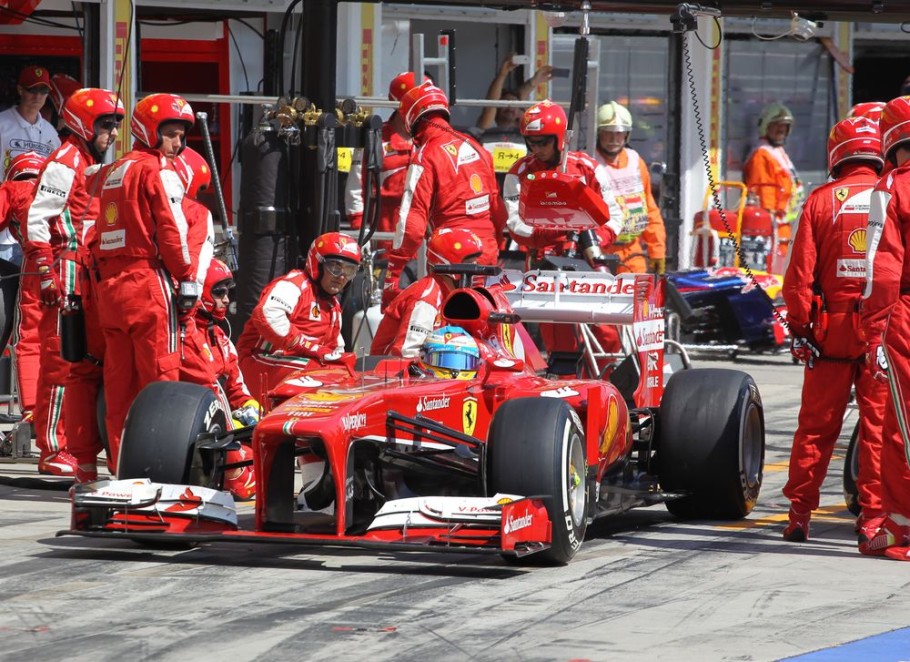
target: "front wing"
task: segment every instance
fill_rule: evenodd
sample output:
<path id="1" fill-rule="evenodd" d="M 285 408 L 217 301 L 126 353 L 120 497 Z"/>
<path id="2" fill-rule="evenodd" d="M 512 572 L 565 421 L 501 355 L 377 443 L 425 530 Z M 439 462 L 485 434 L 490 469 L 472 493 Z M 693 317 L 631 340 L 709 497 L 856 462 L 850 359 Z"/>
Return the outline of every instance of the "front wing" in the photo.
<path id="1" fill-rule="evenodd" d="M 281 542 L 312 546 L 355 547 L 399 550 L 403 551 L 490 552 L 519 557 L 547 549 L 551 544 L 552 525 L 542 499 L 500 494 L 490 497 L 412 497 L 389 501 L 379 510 L 364 534 L 339 536 L 320 533 L 263 531 L 242 528 L 233 499 L 228 493 L 197 486 L 155 484 L 146 479 L 101 481 L 73 488 L 71 528 L 57 534 L 127 539 L 139 542 L 195 543 L 208 542 Z"/>

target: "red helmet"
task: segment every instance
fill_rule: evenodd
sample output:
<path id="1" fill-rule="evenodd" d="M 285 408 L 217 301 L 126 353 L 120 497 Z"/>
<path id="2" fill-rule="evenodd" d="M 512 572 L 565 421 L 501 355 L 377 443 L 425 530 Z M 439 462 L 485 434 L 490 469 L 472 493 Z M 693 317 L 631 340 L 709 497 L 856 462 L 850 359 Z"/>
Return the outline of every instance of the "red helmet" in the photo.
<path id="1" fill-rule="evenodd" d="M 865 117 L 879 122 L 885 102 L 875 101 L 872 102 L 864 102 L 856 104 L 852 107 L 847 116 L 848 118 L 855 117 Z"/>
<path id="2" fill-rule="evenodd" d="M 861 160 L 875 162 L 878 166 L 882 166 L 884 162 L 881 153 L 881 138 L 878 122 L 867 117 L 858 116 L 845 119 L 835 125 L 829 134 L 827 145 L 828 153 L 828 166 L 829 172 L 834 172 L 837 167 L 846 161 Z"/>
<path id="3" fill-rule="evenodd" d="M 453 264 L 460 264 L 473 257 L 479 257 L 483 252 L 483 245 L 480 239 L 471 231 L 465 228 L 443 228 L 434 232 L 428 241 L 427 250 L 427 264 L 431 266 Z"/>
<path id="4" fill-rule="evenodd" d="M 520 133 L 525 136 L 555 136 L 557 140 L 557 148 L 560 152 L 564 149 L 567 118 L 564 110 L 558 105 L 547 99 L 528 108 L 522 117 L 520 124 Z"/>
<path id="5" fill-rule="evenodd" d="M 308 252 L 306 261 L 305 270 L 309 277 L 315 281 L 321 278 L 320 267 L 326 258 L 338 258 L 358 265 L 361 260 L 361 250 L 355 239 L 345 234 L 336 232 L 330 232 L 319 236 L 313 242 Z"/>
<path id="6" fill-rule="evenodd" d="M 224 319 L 227 313 L 226 309 L 216 310 L 212 290 L 219 286 L 224 286 L 231 290 L 235 285 L 233 275 L 231 271 L 225 263 L 217 258 L 213 258 L 208 269 L 205 280 L 201 297 L 202 308 L 210 314 L 214 319 Z"/>
<path id="7" fill-rule="evenodd" d="M 450 114 L 448 100 L 444 92 L 428 81 L 407 91 L 400 100 L 398 112 L 404 120 L 408 131 L 412 134 L 417 121 L 421 117 L 430 112 L 443 112 L 448 120 Z"/>
<path id="8" fill-rule="evenodd" d="M 5 181 L 12 181 L 37 178 L 45 161 L 44 157 L 35 152 L 28 152 L 17 155 L 10 161 L 5 172 L 4 177 Z"/>
<path id="9" fill-rule="evenodd" d="M 412 89 L 417 86 L 416 76 L 415 72 L 407 71 L 398 75 L 390 82 L 388 95 L 390 101 L 396 101 L 400 102 L 403 96 Z M 424 83 L 430 80 L 424 76 Z"/>
<path id="10" fill-rule="evenodd" d="M 185 122 L 187 132 L 194 125 L 195 117 L 192 109 L 188 102 L 181 97 L 173 94 L 160 93 L 148 96 L 139 101 L 135 107 L 131 120 L 130 127 L 131 132 L 138 140 L 149 148 L 155 149 L 162 143 L 162 137 L 160 133 L 160 126 L 167 122 Z M 185 135 L 183 143 L 185 148 Z"/>
<path id="11" fill-rule="evenodd" d="M 66 99 L 61 116 L 67 128 L 88 142 L 93 142 L 96 133 L 94 124 L 104 116 L 116 116 L 122 119 L 125 115 L 124 106 L 115 93 L 101 88 L 83 88 L 75 91 Z"/>
<path id="12" fill-rule="evenodd" d="M 902 96 L 888 101 L 883 109 L 879 124 L 882 142 L 882 151 L 884 158 L 888 161 L 894 149 L 910 140 L 910 96 Z"/>
<path id="13" fill-rule="evenodd" d="M 211 185 L 212 179 L 211 170 L 205 158 L 194 149 L 186 147 L 174 161 L 174 165 L 186 190 L 185 195 L 195 200 L 199 192 Z"/>
<path id="14" fill-rule="evenodd" d="M 51 77 L 50 90 L 50 95 L 55 108 L 58 114 L 61 114 L 65 102 L 74 92 L 83 86 L 77 80 L 70 76 L 65 74 L 56 74 Z"/>

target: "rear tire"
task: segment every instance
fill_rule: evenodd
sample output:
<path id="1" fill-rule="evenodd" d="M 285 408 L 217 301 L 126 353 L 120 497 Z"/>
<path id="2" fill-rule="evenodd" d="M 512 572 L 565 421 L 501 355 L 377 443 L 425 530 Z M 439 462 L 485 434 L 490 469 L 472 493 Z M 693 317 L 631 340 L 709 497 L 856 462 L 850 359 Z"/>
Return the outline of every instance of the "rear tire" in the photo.
<path id="1" fill-rule="evenodd" d="M 121 479 L 136 478 L 148 478 L 154 482 L 184 485 L 196 485 L 220 488 L 211 484 L 215 460 L 210 454 L 202 455 L 196 448 L 197 435 L 205 432 L 220 434 L 228 429 L 226 415 L 211 389 L 195 384 L 165 381 L 151 383 L 141 391 L 131 406 L 123 432 L 117 476 Z"/>
<path id="2" fill-rule="evenodd" d="M 666 388 L 660 408 L 657 456 L 658 475 L 663 489 L 668 492 L 685 492 L 687 496 L 666 502 L 667 509 L 676 516 L 686 518 L 740 519 L 749 514 L 756 503 L 762 483 L 765 442 L 763 409 L 758 389 L 750 375 L 739 371 L 716 369 L 698 369 L 678 372 L 672 376 Z"/>
<path id="3" fill-rule="evenodd" d="M 860 422 L 857 421 L 848 446 L 844 462 L 843 475 L 843 492 L 845 501 L 848 509 L 853 515 L 858 517 L 861 513 L 861 507 L 858 494 L 857 481 L 859 470 L 859 461 L 858 444 L 860 432 Z"/>
<path id="4" fill-rule="evenodd" d="M 587 496 L 585 437 L 580 421 L 571 407 L 562 400 L 545 398 L 519 398 L 504 403 L 494 414 L 487 445 L 488 494 L 506 493 L 528 496 L 542 496 L 552 525 L 552 543 L 549 549 L 521 560 L 542 561 L 547 564 L 564 565 L 573 558 L 583 541 L 587 525 Z"/>

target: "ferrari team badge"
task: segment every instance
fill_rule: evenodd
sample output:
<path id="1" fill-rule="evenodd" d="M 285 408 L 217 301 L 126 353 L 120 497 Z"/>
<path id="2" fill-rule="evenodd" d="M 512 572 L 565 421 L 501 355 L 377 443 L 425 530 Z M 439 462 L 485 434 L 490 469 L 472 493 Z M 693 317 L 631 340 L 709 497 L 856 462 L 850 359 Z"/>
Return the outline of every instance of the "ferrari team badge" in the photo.
<path id="1" fill-rule="evenodd" d="M 477 402 L 477 398 L 469 397 L 463 401 L 462 420 L 464 433 L 472 436 L 475 429 L 478 409 Z"/>
<path id="2" fill-rule="evenodd" d="M 848 198 L 849 192 L 848 188 L 843 187 L 835 190 L 834 194 L 838 201 L 843 202 Z"/>

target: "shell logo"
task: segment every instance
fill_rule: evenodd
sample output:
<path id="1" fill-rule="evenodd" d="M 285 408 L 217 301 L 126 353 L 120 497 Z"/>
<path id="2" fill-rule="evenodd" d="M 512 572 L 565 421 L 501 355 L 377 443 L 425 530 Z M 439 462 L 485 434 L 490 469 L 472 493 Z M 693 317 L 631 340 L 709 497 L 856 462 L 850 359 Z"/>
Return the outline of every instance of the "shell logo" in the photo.
<path id="1" fill-rule="evenodd" d="M 480 177 L 477 173 L 473 173 L 470 178 L 470 185 L 472 190 L 475 194 L 480 193 L 483 189 L 483 185 L 482 181 Z"/>
<path id="2" fill-rule="evenodd" d="M 865 254 L 867 250 L 866 229 L 864 228 L 858 228 L 851 233 L 848 238 L 848 243 L 855 253 Z"/>
<path id="3" fill-rule="evenodd" d="M 93 106 L 94 106 L 94 100 L 92 99 L 88 99 L 86 102 L 86 106 L 90 108 Z"/>
<path id="4" fill-rule="evenodd" d="M 600 455 L 605 455 L 608 451 L 614 440 L 619 427 L 619 414 L 617 400 L 611 396 L 608 406 L 607 422 L 599 449 Z"/>
<path id="5" fill-rule="evenodd" d="M 105 207 L 104 214 L 105 220 L 108 225 L 113 225 L 116 221 L 118 216 L 118 212 L 116 203 L 111 202 Z"/>
<path id="6" fill-rule="evenodd" d="M 153 114 L 156 114 L 159 110 L 159 106 L 156 104 L 155 104 L 150 108 L 150 112 Z"/>

